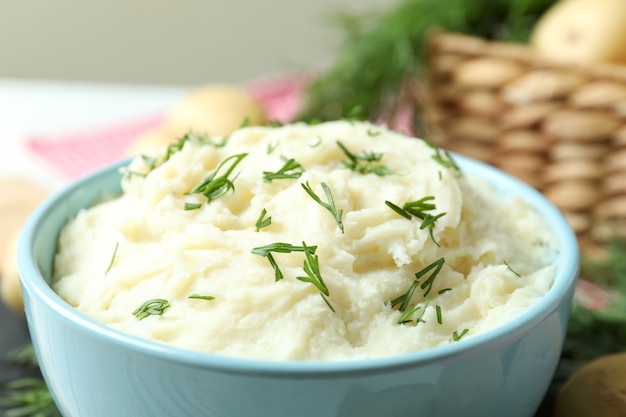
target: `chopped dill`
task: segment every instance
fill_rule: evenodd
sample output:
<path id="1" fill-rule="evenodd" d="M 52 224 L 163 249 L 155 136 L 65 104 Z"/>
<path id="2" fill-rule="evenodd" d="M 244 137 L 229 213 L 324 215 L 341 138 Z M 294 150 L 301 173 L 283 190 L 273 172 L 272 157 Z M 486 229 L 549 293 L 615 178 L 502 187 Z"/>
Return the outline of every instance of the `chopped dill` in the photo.
<path id="1" fill-rule="evenodd" d="M 117 253 L 119 245 L 119 242 L 116 242 L 110 261 L 104 273 L 106 276 L 111 269 L 114 263 Z"/>
<path id="2" fill-rule="evenodd" d="M 513 269 L 507 261 L 504 261 L 504 263 L 511 272 L 518 277 L 522 277 L 517 271 Z"/>
<path id="3" fill-rule="evenodd" d="M 422 230 L 427 228 L 432 241 L 439 247 L 439 243 L 434 236 L 434 227 L 437 220 L 446 214 L 445 212 L 434 215 L 425 212 L 436 209 L 436 205 L 429 201 L 434 200 L 434 196 L 427 196 L 415 201 L 406 203 L 401 207 L 389 201 L 385 201 L 386 205 L 398 214 L 410 220 L 413 216 L 419 218 L 422 222 L 420 228 Z"/>
<path id="4" fill-rule="evenodd" d="M 266 209 L 264 208 L 263 208 L 257 220 L 255 225 L 256 227 L 255 231 L 258 232 L 263 228 L 268 227 L 271 223 L 272 219 L 271 216 L 265 217 L 267 213 Z"/>
<path id="5" fill-rule="evenodd" d="M 271 182 L 276 179 L 297 179 L 304 173 L 304 169 L 301 164 L 296 161 L 292 158 L 280 157 L 284 161 L 284 165 L 276 172 L 267 171 L 263 171 L 263 179 L 267 182 Z"/>
<path id="6" fill-rule="evenodd" d="M 214 200 L 224 195 L 229 191 L 234 191 L 234 178 L 229 178 L 229 176 L 235 168 L 248 154 L 246 153 L 243 153 L 230 156 L 221 162 L 214 171 L 192 190 L 188 194 L 200 194 L 204 195 L 209 203 Z M 222 175 L 217 175 L 224 166 L 232 160 L 230 165 Z"/>
<path id="7" fill-rule="evenodd" d="M 281 242 L 277 242 L 268 245 L 252 248 L 251 253 L 267 258 L 275 273 L 275 281 L 283 280 L 283 274 L 273 256 L 273 252 L 277 253 L 305 252 L 306 251 L 314 254 L 317 249 L 317 246 L 297 246 L 287 243 Z"/>
<path id="8" fill-rule="evenodd" d="M 188 299 L 197 299 L 211 301 L 209 300 L 214 300 L 215 298 L 214 296 L 206 295 L 202 295 L 194 293 L 188 296 Z"/>
<path id="9" fill-rule="evenodd" d="M 350 151 L 338 140 L 336 143 L 344 153 L 349 160 L 342 160 L 341 163 L 347 168 L 355 172 L 363 174 L 373 173 L 378 176 L 383 176 L 392 175 L 393 173 L 390 169 L 383 165 L 379 164 L 384 154 L 380 153 L 366 151 L 359 154 L 355 154 Z"/>
<path id="10" fill-rule="evenodd" d="M 460 334 L 456 331 L 453 332 L 453 341 L 456 341 L 454 342 L 461 340 L 461 338 L 469 332 L 469 329 L 466 328 L 462 330 L 462 331 Z"/>
<path id="11" fill-rule="evenodd" d="M 151 299 L 145 302 L 132 313 L 136 317 L 141 320 L 151 315 L 162 315 L 166 309 L 170 307 L 170 304 L 166 299 Z"/>
<path id="12" fill-rule="evenodd" d="M 339 229 L 344 233 L 344 227 L 342 219 L 343 209 L 337 209 L 335 205 L 333 197 L 330 189 L 328 185 L 324 182 L 320 184 L 325 194 L 328 203 L 323 202 L 320 198 L 312 189 L 306 181 L 306 184 L 300 184 L 310 197 L 320 205 L 328 210 L 332 214 Z"/>

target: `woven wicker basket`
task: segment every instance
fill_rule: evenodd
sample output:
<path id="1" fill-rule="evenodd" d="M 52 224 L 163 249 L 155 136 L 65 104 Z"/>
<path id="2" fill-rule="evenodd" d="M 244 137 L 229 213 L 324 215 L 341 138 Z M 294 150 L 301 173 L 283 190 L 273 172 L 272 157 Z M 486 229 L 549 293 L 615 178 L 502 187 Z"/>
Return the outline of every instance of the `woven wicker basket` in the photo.
<path id="1" fill-rule="evenodd" d="M 529 47 L 524 45 L 489 41 L 473 37 L 448 33 L 436 33 L 429 39 L 427 53 L 427 74 L 422 94 L 423 118 L 428 137 L 439 146 L 482 160 L 499 167 L 537 188 L 561 209 L 582 241 L 596 242 L 626 235 L 626 66 L 564 64 L 540 57 Z"/>

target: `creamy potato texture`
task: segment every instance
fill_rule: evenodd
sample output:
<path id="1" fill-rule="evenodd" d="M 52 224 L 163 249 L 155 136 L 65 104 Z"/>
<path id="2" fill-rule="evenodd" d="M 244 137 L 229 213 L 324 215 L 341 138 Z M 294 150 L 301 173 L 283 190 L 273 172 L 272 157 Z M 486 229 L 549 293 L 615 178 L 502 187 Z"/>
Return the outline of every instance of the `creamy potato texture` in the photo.
<path id="1" fill-rule="evenodd" d="M 314 125 L 295 124 L 278 127 L 247 127 L 226 138 L 204 138 L 188 135 L 155 161 L 141 156 L 131 162 L 122 181 L 123 193 L 79 212 L 62 230 L 55 262 L 54 289 L 70 304 L 87 315 L 122 332 L 184 348 L 223 355 L 278 360 L 338 360 L 399 354 L 457 342 L 505 323 L 541 298 L 552 286 L 554 241 L 537 213 L 517 197 L 503 198 L 482 182 L 463 173 L 444 152 L 425 142 L 367 123 L 340 121 Z M 141 319 L 132 313 L 145 302 L 154 299 L 166 300 L 168 306 Z"/>

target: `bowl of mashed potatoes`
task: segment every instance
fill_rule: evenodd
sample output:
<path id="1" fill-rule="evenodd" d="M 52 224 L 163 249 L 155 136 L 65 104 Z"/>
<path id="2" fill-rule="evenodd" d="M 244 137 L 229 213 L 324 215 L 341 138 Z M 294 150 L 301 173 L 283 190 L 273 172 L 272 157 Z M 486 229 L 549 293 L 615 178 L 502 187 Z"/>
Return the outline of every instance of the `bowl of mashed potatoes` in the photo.
<path id="1" fill-rule="evenodd" d="M 435 416 L 530 417 L 536 411 L 549 385 L 560 356 L 579 268 L 577 239 L 561 213 L 537 191 L 493 167 L 441 149 L 426 140 L 410 138 L 376 124 L 338 120 L 315 125 L 297 124 L 272 127 L 244 127 L 225 138 L 189 133 L 161 152 L 124 161 L 82 178 L 50 197 L 30 218 L 19 239 L 18 260 L 28 324 L 44 377 L 63 416 L 183 416 L 250 417 L 254 416 L 349 417 Z"/>

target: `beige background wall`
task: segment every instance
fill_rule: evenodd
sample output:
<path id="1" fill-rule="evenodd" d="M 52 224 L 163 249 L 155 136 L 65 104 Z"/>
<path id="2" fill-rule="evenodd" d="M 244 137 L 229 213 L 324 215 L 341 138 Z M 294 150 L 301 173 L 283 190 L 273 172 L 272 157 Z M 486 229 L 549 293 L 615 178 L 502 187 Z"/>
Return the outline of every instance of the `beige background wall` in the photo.
<path id="1" fill-rule="evenodd" d="M 339 11 L 364 12 L 384 10 L 395 4 L 394 0 L 123 0 L 0 0 L 0 78 L 29 78 L 157 84 L 195 84 L 207 82 L 241 82 L 261 77 L 307 69 L 330 61 L 335 54 L 343 34 L 328 19 Z"/>

